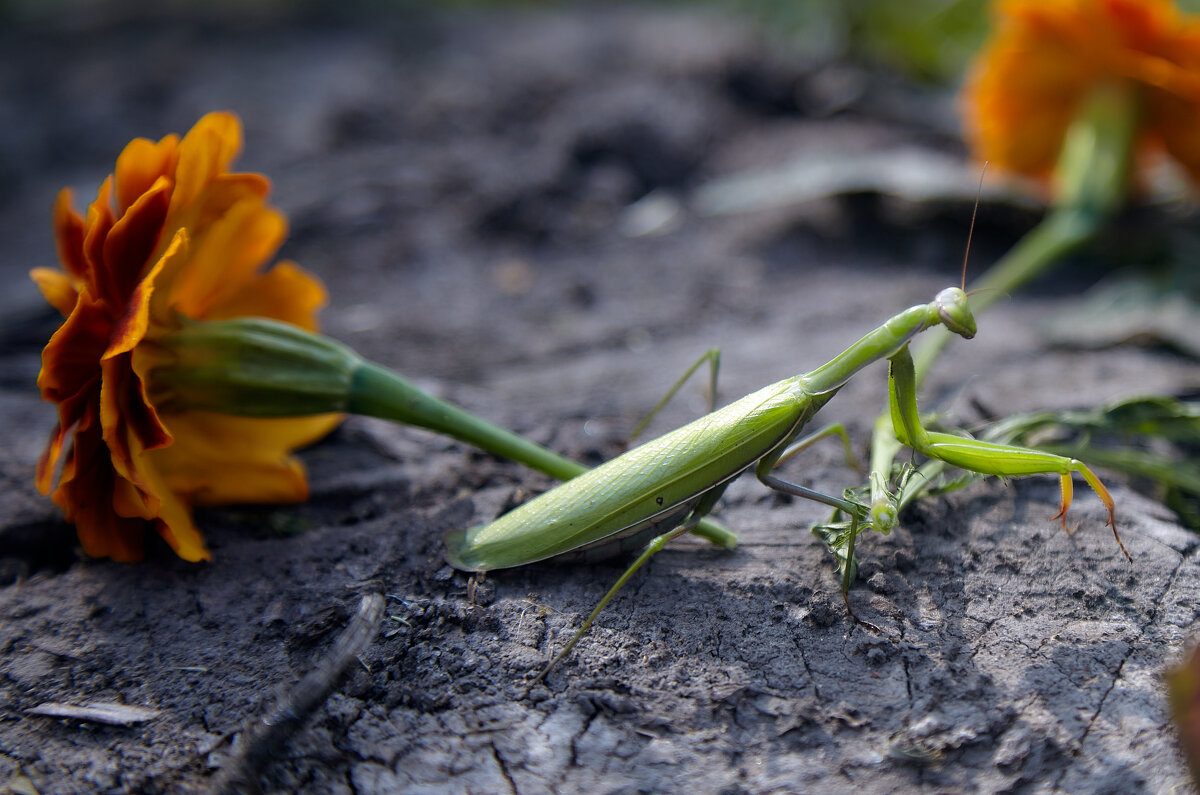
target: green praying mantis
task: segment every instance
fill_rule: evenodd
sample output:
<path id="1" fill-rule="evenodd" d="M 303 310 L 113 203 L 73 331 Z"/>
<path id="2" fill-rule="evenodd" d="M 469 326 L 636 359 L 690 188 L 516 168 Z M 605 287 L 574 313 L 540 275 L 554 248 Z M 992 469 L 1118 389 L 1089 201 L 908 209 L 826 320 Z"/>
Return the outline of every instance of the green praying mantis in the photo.
<path id="1" fill-rule="evenodd" d="M 597 559 L 615 551 L 645 548 L 597 605 L 567 645 L 534 680 L 535 684 L 570 652 L 601 611 L 637 570 L 674 538 L 693 529 L 712 510 L 731 480 L 752 467 L 761 483 L 782 493 L 819 501 L 851 517 L 851 539 L 863 526 L 887 533 L 896 522 L 894 508 L 877 499 L 870 505 L 821 493 L 773 475 L 777 466 L 830 432 L 830 428 L 803 438 L 797 438 L 814 416 L 854 374 L 877 360 L 888 358 L 890 415 L 898 440 L 926 457 L 979 473 L 1007 477 L 1057 473 L 1061 479 L 1061 504 L 1055 517 L 1066 527 L 1066 515 L 1072 501 L 1072 475 L 1078 473 L 1101 499 L 1120 549 L 1129 557 L 1117 531 L 1114 500 L 1101 482 L 1086 465 L 1076 459 L 1031 449 L 982 441 L 926 429 L 917 411 L 915 373 L 908 343 L 918 334 L 938 324 L 967 340 L 976 334 L 976 324 L 962 287 L 949 287 L 939 292 L 931 303 L 911 307 L 895 315 L 818 369 L 779 381 L 629 451 L 546 492 L 485 525 L 452 531 L 446 535 L 447 561 L 460 570 L 483 573 L 562 556 Z M 850 581 L 843 579 L 843 599 Z"/>

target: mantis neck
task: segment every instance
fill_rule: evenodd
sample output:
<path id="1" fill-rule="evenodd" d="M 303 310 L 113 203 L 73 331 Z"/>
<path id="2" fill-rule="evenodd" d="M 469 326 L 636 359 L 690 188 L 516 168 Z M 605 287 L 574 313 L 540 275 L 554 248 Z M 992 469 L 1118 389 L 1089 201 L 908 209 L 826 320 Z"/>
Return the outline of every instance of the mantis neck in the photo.
<path id="1" fill-rule="evenodd" d="M 917 334 L 939 322 L 935 304 L 913 306 L 894 316 L 859 340 L 829 362 L 802 377 L 808 393 L 814 395 L 824 394 L 838 389 L 863 368 L 875 361 L 891 357 Z"/>

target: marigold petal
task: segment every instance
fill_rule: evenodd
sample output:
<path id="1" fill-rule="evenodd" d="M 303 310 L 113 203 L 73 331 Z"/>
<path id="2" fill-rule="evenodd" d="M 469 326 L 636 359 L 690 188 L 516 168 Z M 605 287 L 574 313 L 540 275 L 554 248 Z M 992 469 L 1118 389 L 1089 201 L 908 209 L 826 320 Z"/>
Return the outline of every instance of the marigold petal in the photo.
<path id="1" fill-rule="evenodd" d="M 131 141 L 118 156 L 114 172 L 116 193 L 117 213 L 123 214 L 162 177 L 173 175 L 179 142 L 179 135 L 171 134 L 156 142 L 143 138 L 137 138 Z"/>
<path id="2" fill-rule="evenodd" d="M 1064 135 L 1080 102 L 1091 84 L 1091 75 L 1085 64 L 1060 39 L 1056 25 L 1042 17 L 1024 20 L 1032 27 L 1020 36 L 999 36 L 981 56 L 968 82 L 965 95 L 967 132 L 976 156 L 1002 169 L 1039 176 L 1047 175 L 1055 165 Z M 1031 17 L 1020 2 L 1003 6 L 1012 13 L 1019 13 L 1011 6 L 1022 6 L 1019 12 Z"/>
<path id="3" fill-rule="evenodd" d="M 286 222 L 281 213 L 268 208 L 258 199 L 247 199 L 232 207 L 220 221 L 213 224 L 203 236 L 194 241 L 190 262 L 174 286 L 175 296 L 174 308 L 186 316 L 201 319 L 207 317 L 210 307 L 224 297 L 244 291 L 256 272 L 276 251 L 286 235 Z"/>
<path id="4" fill-rule="evenodd" d="M 1105 27 L 1112 29 L 1120 36 L 1126 46 L 1143 51 L 1154 51 L 1161 47 L 1171 31 L 1177 27 L 1179 22 L 1179 11 L 1172 0 L 1103 0 L 1092 17 Z"/>
<path id="5" fill-rule="evenodd" d="M 265 317 L 293 324 L 310 331 L 317 330 L 317 312 L 327 301 L 327 294 L 321 280 L 289 261 L 281 261 L 264 274 L 256 276 L 239 293 L 228 296 L 209 309 L 205 319 L 220 320 L 248 316 Z"/>
<path id="6" fill-rule="evenodd" d="M 87 278 L 87 268 L 83 253 L 83 244 L 85 233 L 84 219 L 72 207 L 72 192 L 65 188 L 59 192 L 53 208 L 53 224 L 57 253 L 61 266 L 71 277 L 82 282 Z"/>
<path id="7" fill-rule="evenodd" d="M 86 281 L 91 292 L 97 299 L 114 307 L 119 307 L 120 296 L 108 293 L 110 285 L 104 274 L 104 264 L 103 249 L 105 240 L 114 222 L 112 211 L 110 205 L 112 181 L 111 176 L 104 180 L 99 189 L 96 198 L 88 207 L 82 249 Z"/>
<path id="8" fill-rule="evenodd" d="M 132 484 L 113 469 L 109 444 L 100 438 L 99 425 L 93 421 L 84 424 L 76 434 L 72 451 L 64 467 L 62 481 L 53 498 L 69 521 L 75 523 L 84 552 L 93 557 L 109 557 L 121 563 L 142 560 L 146 520 L 153 520 L 155 528 L 180 557 L 191 562 L 211 559 L 202 537 L 192 520 L 189 506 L 173 493 L 147 460 L 138 471 L 144 485 Z"/>
<path id="9" fill-rule="evenodd" d="M 80 293 L 75 307 L 44 348 L 42 356 L 42 366 L 37 383 L 44 400 L 60 403 L 88 388 L 99 373 L 99 361 L 105 350 L 111 325 L 104 306 L 94 300 L 89 292 Z"/>
<path id="10" fill-rule="evenodd" d="M 231 208 L 248 199 L 265 199 L 270 190 L 270 182 L 262 175 L 250 173 L 222 174 L 203 187 L 192 203 L 171 219 L 187 227 L 194 238 L 204 235 L 211 226 L 227 215 Z"/>
<path id="11" fill-rule="evenodd" d="M 103 438 L 110 452 L 111 464 L 116 472 L 128 480 L 137 479 L 137 458 L 144 451 L 131 447 L 126 415 L 128 383 L 131 372 L 129 366 L 130 354 L 124 354 L 119 357 L 107 359 L 101 363 L 102 372 L 99 407 Z"/>
<path id="12" fill-rule="evenodd" d="M 109 358 L 130 351 L 145 338 L 150 324 L 151 308 L 159 276 L 164 270 L 177 267 L 188 258 L 188 237 L 186 231 L 181 229 L 175 234 L 166 250 L 132 292 L 124 314 L 114 325 L 108 346 L 102 358 Z"/>
<path id="13" fill-rule="evenodd" d="M 112 496 L 115 485 L 115 474 L 108 459 L 108 450 L 101 438 L 99 426 L 93 423 L 82 423 L 76 432 L 73 446 L 64 467 L 60 484 L 52 496 L 67 520 L 75 524 L 80 541 L 86 553 L 94 557 L 110 557 L 118 561 L 129 562 L 141 560 L 143 556 L 142 540 L 145 528 L 145 520 L 120 517 L 113 511 Z"/>
<path id="14" fill-rule="evenodd" d="M 40 492 L 44 494 L 49 493 L 54 477 L 54 471 L 57 465 L 67 438 L 80 427 L 88 427 L 91 423 L 91 417 L 95 412 L 95 391 L 101 379 L 98 370 L 90 382 L 75 394 L 63 399 L 58 405 L 59 421 L 39 459 L 36 474 L 35 484 Z"/>
<path id="15" fill-rule="evenodd" d="M 47 445 L 39 457 L 35 475 L 35 485 L 40 494 L 44 495 L 49 493 L 53 480 L 54 469 L 60 456 L 65 435 L 64 429 L 60 426 L 56 426 Z"/>
<path id="16" fill-rule="evenodd" d="M 1194 178 L 1198 172 L 1195 119 L 1200 99 L 1200 25 L 1183 19 L 1172 0 L 1002 0 L 996 3 L 996 32 L 977 60 L 964 93 L 964 118 L 973 153 L 1001 168 L 1045 178 L 1054 167 L 1066 131 L 1083 100 L 1099 86 L 1113 82 L 1140 85 L 1147 102 L 1140 144 L 1162 141 Z M 1173 95 L 1179 102 L 1171 102 L 1160 94 Z"/>
<path id="17" fill-rule="evenodd" d="M 149 488 L 143 472 L 146 451 L 170 446 L 174 436 L 165 426 L 148 400 L 144 383 L 131 367 L 131 355 L 127 353 L 102 362 L 102 378 L 100 396 L 100 416 L 104 439 L 109 448 L 114 469 L 122 476 L 141 488 Z"/>
<path id="18" fill-rule="evenodd" d="M 71 520 L 74 524 L 83 550 L 89 557 L 102 558 L 106 557 L 118 562 L 138 562 L 144 558 L 143 540 L 146 527 L 144 519 L 119 517 L 110 509 L 89 507 L 77 510 Z"/>
<path id="19" fill-rule="evenodd" d="M 114 296 L 115 308 L 123 307 L 140 281 L 158 244 L 170 197 L 171 183 L 166 177 L 159 179 L 149 190 L 138 197 L 126 213 L 114 223 L 105 238 L 103 248 L 104 267 L 103 277 L 107 285 L 102 294 Z"/>
<path id="20" fill-rule="evenodd" d="M 268 193 L 269 185 L 262 176 L 251 174 L 224 175 L 206 187 L 192 204 L 179 213 L 169 217 L 166 226 L 166 232 L 180 228 L 186 229 L 191 242 L 203 239 L 214 225 L 219 225 L 232 208 L 246 201 L 259 201 Z M 184 259 L 163 270 L 157 280 L 157 297 L 152 308 L 152 317 L 155 322 L 168 323 L 170 314 L 179 303 L 186 275 L 196 267 L 191 261 Z"/>
<path id="21" fill-rule="evenodd" d="M 341 416 L 331 415 L 293 419 L 267 419 L 236 417 L 206 412 L 188 412 L 171 417 L 175 441 L 172 446 L 148 454 L 155 467 L 173 492 L 183 495 L 194 505 L 211 505 L 243 502 L 280 503 L 303 501 L 309 495 L 303 466 L 289 451 L 313 442 L 325 435 L 341 421 Z"/>
<path id="22" fill-rule="evenodd" d="M 60 458 L 67 431 L 68 430 L 59 423 L 52 432 L 49 442 L 39 458 L 35 478 L 35 484 L 40 494 L 48 494 L 53 483 L 54 470 Z"/>
<path id="23" fill-rule="evenodd" d="M 100 348 L 106 342 L 109 326 L 104 307 L 83 293 L 72 312 L 52 337 L 43 352 L 43 365 L 38 378 L 38 385 L 44 398 L 57 404 L 59 423 L 39 461 L 35 482 L 41 492 L 49 492 L 53 479 L 53 474 L 68 435 L 90 427 L 90 412 L 95 412 L 96 392 L 101 381 Z"/>
<path id="24" fill-rule="evenodd" d="M 242 145 L 241 124 L 237 117 L 230 113 L 214 112 L 203 116 L 184 137 L 180 143 L 175 176 L 176 185 L 171 204 L 171 214 L 176 213 L 193 202 L 204 188 L 226 170 L 240 151 Z"/>
<path id="25" fill-rule="evenodd" d="M 1156 119 L 1156 128 L 1168 153 L 1183 166 L 1195 183 L 1200 184 L 1200 103 L 1190 104 L 1171 96 L 1162 96 L 1155 101 L 1155 106 L 1150 111 Z"/>
<path id="26" fill-rule="evenodd" d="M 1178 67 L 1179 77 L 1173 81 L 1173 90 L 1150 93 L 1147 102 L 1147 113 L 1151 120 L 1150 126 L 1157 131 L 1168 153 L 1184 167 L 1194 181 L 1200 184 L 1200 22 L 1187 27 L 1173 42 L 1172 60 Z"/>
<path id="27" fill-rule="evenodd" d="M 164 491 L 162 503 L 155 527 L 157 531 L 179 557 L 190 562 L 199 562 L 211 560 L 211 554 L 208 550 L 202 534 L 195 526 L 189 506 L 169 491 Z"/>
<path id="28" fill-rule="evenodd" d="M 30 276 L 37 286 L 47 302 L 61 313 L 64 317 L 69 316 L 74 308 L 78 298 L 78 291 L 73 280 L 66 274 L 60 271 L 49 268 L 40 267 L 30 270 Z"/>
<path id="29" fill-rule="evenodd" d="M 112 506 L 115 513 L 119 516 L 127 518 L 138 518 L 144 520 L 156 519 L 161 508 L 161 500 L 149 492 L 137 486 L 123 477 L 116 477 L 114 481 L 114 486 L 112 498 Z"/>

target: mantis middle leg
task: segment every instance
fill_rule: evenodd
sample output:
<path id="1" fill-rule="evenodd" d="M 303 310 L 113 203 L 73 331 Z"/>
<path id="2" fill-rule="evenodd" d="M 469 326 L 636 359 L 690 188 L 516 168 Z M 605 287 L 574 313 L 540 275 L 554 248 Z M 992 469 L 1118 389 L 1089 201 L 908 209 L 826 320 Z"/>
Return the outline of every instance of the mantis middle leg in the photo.
<path id="1" fill-rule="evenodd" d="M 822 503 L 835 509 L 835 517 L 840 510 L 850 517 L 851 526 L 846 554 L 849 560 L 853 559 L 856 536 L 869 515 L 869 506 L 827 494 L 783 479 L 773 474 L 773 470 L 822 439 L 835 435 L 841 438 L 845 450 L 847 463 L 856 469 L 861 468 L 854 454 L 844 427 L 840 424 L 832 424 L 801 439 L 777 454 L 765 456 L 756 466 L 756 475 L 763 484 L 776 491 Z M 879 628 L 858 618 L 850 604 L 848 594 L 854 571 L 853 567 L 848 565 L 842 571 L 841 593 L 847 611 L 851 618 L 877 631 L 882 632 Z"/>

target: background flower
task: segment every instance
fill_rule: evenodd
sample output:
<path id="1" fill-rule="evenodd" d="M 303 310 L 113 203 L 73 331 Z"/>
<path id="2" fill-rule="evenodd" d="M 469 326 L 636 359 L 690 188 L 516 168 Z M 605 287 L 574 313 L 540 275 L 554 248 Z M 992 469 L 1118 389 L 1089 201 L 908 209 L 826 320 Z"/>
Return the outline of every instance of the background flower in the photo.
<path id="1" fill-rule="evenodd" d="M 968 138 L 976 155 L 1004 169 L 1045 178 L 1056 164 L 1066 130 L 1093 90 L 1106 84 L 1125 84 L 1135 86 L 1140 104 L 1139 144 L 1142 151 L 1165 148 L 1196 181 L 1200 181 L 1200 23 L 1182 17 L 1170 0 L 1002 0 L 996 4 L 996 32 L 976 63 L 967 85 L 965 110 Z"/>
<path id="2" fill-rule="evenodd" d="M 209 113 L 184 138 L 170 135 L 157 142 L 137 138 L 126 147 L 83 218 L 71 208 L 71 192 L 62 190 L 54 207 L 54 225 L 61 270 L 38 268 L 31 273 L 46 299 L 67 317 L 45 348 L 38 383 L 44 398 L 58 405 L 59 422 L 38 465 L 38 489 L 49 493 L 60 458 L 63 464 L 52 498 L 75 525 L 86 553 L 121 560 L 139 560 L 147 520 L 183 559 L 197 561 L 210 556 L 191 518 L 192 505 L 240 502 L 280 502 L 306 499 L 307 486 L 302 466 L 289 452 L 326 434 L 337 422 L 336 416 L 264 420 L 193 411 L 160 414 L 147 396 L 146 373 L 170 351 L 154 344 L 156 337 L 172 329 L 177 314 L 204 321 L 251 315 L 279 319 L 313 331 L 326 294 L 316 279 L 287 261 L 262 271 L 286 235 L 286 219 L 264 203 L 270 185 L 261 175 L 228 172 L 241 147 L 241 124 L 231 113 Z"/>

